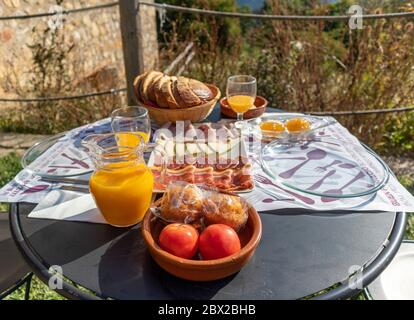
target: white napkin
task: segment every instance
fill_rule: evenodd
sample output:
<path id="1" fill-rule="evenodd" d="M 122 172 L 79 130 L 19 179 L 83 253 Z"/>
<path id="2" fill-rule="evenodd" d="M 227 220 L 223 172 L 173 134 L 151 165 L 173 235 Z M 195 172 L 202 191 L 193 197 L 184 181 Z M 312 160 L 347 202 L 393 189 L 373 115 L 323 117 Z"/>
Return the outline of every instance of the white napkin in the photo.
<path id="1" fill-rule="evenodd" d="M 30 218 L 52 219 L 57 220 L 75 221 L 107 224 L 107 223 L 97 207 L 91 195 L 89 194 L 82 194 L 70 191 L 54 190 L 47 194 L 45 198 L 41 201 L 29 215 Z"/>

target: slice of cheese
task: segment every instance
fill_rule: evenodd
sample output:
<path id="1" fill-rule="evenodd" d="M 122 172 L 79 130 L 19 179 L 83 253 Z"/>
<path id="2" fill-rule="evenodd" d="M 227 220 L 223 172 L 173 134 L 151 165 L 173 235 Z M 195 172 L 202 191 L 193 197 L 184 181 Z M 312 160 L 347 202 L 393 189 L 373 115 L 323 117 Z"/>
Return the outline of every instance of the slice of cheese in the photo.
<path id="1" fill-rule="evenodd" d="M 175 155 L 175 144 L 173 140 L 168 140 L 165 145 L 164 147 L 166 154 L 168 158 L 173 158 Z"/>
<path id="2" fill-rule="evenodd" d="M 156 140 L 156 141 L 157 146 L 159 146 L 163 148 L 164 148 L 168 140 L 167 140 L 160 138 Z"/>
<path id="3" fill-rule="evenodd" d="M 208 145 L 210 149 L 214 152 L 217 152 L 218 148 L 218 142 L 209 142 Z"/>
<path id="4" fill-rule="evenodd" d="M 214 149 L 209 146 L 210 145 L 204 142 L 201 142 L 197 143 L 197 144 L 199 148 L 203 154 L 208 155 L 216 153 Z"/>
<path id="5" fill-rule="evenodd" d="M 186 153 L 190 155 L 196 155 L 200 153 L 201 153 L 201 151 L 196 143 L 187 143 L 186 146 Z"/>
<path id="6" fill-rule="evenodd" d="M 228 144 L 229 146 L 228 150 L 231 150 L 236 147 L 239 148 L 240 148 L 240 142 L 241 142 L 239 138 L 235 138 L 237 139 L 233 139 L 229 140 Z"/>
<path id="7" fill-rule="evenodd" d="M 183 159 L 185 156 L 185 147 L 186 149 L 185 143 L 176 143 L 175 151 L 176 153 L 176 158 L 181 159 Z"/>
<path id="8" fill-rule="evenodd" d="M 216 148 L 217 153 L 222 154 L 227 152 L 230 148 L 230 147 L 229 143 L 221 141 L 217 143 L 217 150 Z"/>

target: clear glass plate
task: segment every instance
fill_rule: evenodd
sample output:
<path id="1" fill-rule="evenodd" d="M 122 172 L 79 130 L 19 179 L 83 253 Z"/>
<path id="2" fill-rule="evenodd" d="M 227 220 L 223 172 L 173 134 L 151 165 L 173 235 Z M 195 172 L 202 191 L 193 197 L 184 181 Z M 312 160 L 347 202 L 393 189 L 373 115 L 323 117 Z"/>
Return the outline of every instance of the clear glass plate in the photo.
<path id="1" fill-rule="evenodd" d="M 326 138 L 313 141 L 294 143 L 275 140 L 263 147 L 261 155 L 261 164 L 264 171 L 279 183 L 295 190 L 305 193 L 322 197 L 321 201 L 327 203 L 339 198 L 363 197 L 379 190 L 388 182 L 390 173 L 386 164 L 373 152 L 366 148 L 364 161 L 351 157 L 340 141 Z"/>
<path id="2" fill-rule="evenodd" d="M 87 174 L 93 172 L 94 166 L 86 153 L 80 149 L 80 139 L 68 138 L 64 132 L 47 138 L 35 144 L 25 152 L 21 160 L 22 167 L 35 174 L 45 178 L 55 178 L 72 177 Z"/>

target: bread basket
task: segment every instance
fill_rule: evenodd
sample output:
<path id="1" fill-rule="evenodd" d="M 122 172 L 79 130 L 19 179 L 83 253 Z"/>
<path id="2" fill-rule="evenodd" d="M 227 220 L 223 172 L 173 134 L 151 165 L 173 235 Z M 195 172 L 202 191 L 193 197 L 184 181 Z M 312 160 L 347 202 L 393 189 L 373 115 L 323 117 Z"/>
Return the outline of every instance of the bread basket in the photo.
<path id="1" fill-rule="evenodd" d="M 175 109 L 162 108 L 147 104 L 142 103 L 135 93 L 135 98 L 137 102 L 147 108 L 148 111 L 151 118 L 155 120 L 160 126 L 168 122 L 185 121 L 187 120 L 193 122 L 200 122 L 207 118 L 210 114 L 214 108 L 221 96 L 220 88 L 210 84 L 206 85 L 212 90 L 214 97 L 213 99 L 201 105 L 189 108 Z"/>

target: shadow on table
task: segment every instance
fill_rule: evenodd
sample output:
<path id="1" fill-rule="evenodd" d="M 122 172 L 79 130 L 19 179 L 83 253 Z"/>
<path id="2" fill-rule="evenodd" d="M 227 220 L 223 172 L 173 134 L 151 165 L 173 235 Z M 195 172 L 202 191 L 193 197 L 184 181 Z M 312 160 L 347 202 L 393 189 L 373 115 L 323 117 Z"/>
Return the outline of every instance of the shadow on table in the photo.
<path id="1" fill-rule="evenodd" d="M 260 214 L 265 215 L 288 216 L 304 216 L 327 217 L 333 217 L 331 218 L 339 217 L 360 215 L 369 214 L 381 214 L 385 212 L 381 211 L 360 211 L 356 212 L 351 210 L 344 210 L 322 211 L 316 211 L 307 209 L 287 208 L 283 209 L 264 211 L 260 212 Z"/>
<path id="2" fill-rule="evenodd" d="M 63 221 L 56 222 L 52 220 L 40 219 L 31 219 L 30 230 L 25 230 L 28 237 L 28 241 L 31 245 L 44 260 L 51 264 L 64 266 L 84 257 L 99 248 L 107 244 L 121 235 L 126 232 L 125 230 L 114 228 L 110 226 L 102 224 L 94 224 L 92 227 L 90 223 Z"/>
<path id="3" fill-rule="evenodd" d="M 104 296 L 118 299 L 210 299 L 214 297 L 216 293 L 228 284 L 234 276 L 218 281 L 214 281 L 206 283 L 201 283 L 183 280 L 175 277 L 162 270 L 151 257 L 147 248 L 139 227 L 133 227 L 126 235 L 115 241 L 112 244 L 101 258 L 99 265 L 99 284 L 101 292 Z"/>

